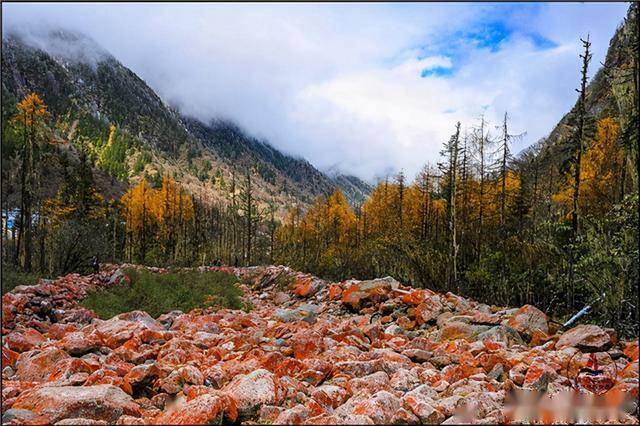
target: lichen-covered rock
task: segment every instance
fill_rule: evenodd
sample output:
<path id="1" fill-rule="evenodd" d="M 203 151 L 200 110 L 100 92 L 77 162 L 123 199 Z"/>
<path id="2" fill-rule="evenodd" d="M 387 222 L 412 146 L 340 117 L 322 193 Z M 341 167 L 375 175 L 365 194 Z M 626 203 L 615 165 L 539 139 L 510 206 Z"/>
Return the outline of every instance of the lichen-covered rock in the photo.
<path id="1" fill-rule="evenodd" d="M 16 373 L 19 378 L 24 381 L 45 381 L 54 371 L 58 361 L 69 358 L 68 354 L 60 349 L 52 348 L 48 348 L 43 350 L 36 350 L 22 353 L 16 363 L 17 369 Z"/>
<path id="2" fill-rule="evenodd" d="M 234 400 L 221 393 L 206 393 L 186 402 L 177 404 L 159 416 L 156 420 L 157 424 L 187 424 L 191 425 L 200 424 L 222 424 L 224 421 L 234 423 L 238 415 L 236 405 Z"/>
<path id="3" fill-rule="evenodd" d="M 561 349 L 567 347 L 575 347 L 586 352 L 594 352 L 606 350 L 612 345 L 611 336 L 601 328 L 595 325 L 579 325 L 563 333 L 556 344 L 556 348 Z"/>
<path id="4" fill-rule="evenodd" d="M 13 405 L 13 408 L 29 410 L 39 415 L 46 416 L 52 424 L 61 420 L 71 418 L 86 418 L 94 420 L 103 420 L 112 424 L 123 414 L 140 416 L 140 409 L 133 399 L 119 388 L 111 385 L 98 385 L 96 386 L 84 386 L 42 387 L 26 392 L 19 396 Z"/>
<path id="5" fill-rule="evenodd" d="M 274 405 L 278 400 L 277 378 L 269 371 L 262 369 L 258 369 L 246 375 L 236 377 L 225 387 L 225 391 L 235 402 L 237 406 L 238 412 L 241 417 L 248 417 L 255 414 L 262 405 Z"/>
<path id="6" fill-rule="evenodd" d="M 523 305 L 508 321 L 508 325 L 518 331 L 530 335 L 536 330 L 541 331 L 545 334 L 549 332 L 548 321 L 547 315 L 532 305 Z"/>

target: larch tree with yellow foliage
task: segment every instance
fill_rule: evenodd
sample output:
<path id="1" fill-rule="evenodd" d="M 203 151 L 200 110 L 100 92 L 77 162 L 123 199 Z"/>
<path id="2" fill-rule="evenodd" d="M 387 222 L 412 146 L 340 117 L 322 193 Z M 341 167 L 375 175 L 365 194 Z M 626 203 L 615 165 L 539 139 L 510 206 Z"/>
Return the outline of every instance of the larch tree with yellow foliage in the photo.
<path id="1" fill-rule="evenodd" d="M 22 162 L 21 169 L 21 189 L 20 228 L 16 250 L 16 259 L 19 255 L 22 247 L 22 266 L 26 272 L 31 271 L 32 265 L 32 205 L 37 183 L 36 179 L 39 157 L 39 148 L 45 141 L 45 121 L 49 114 L 43 100 L 35 93 L 30 93 L 17 104 L 18 111 L 13 121 L 22 129 L 23 136 L 21 158 Z"/>

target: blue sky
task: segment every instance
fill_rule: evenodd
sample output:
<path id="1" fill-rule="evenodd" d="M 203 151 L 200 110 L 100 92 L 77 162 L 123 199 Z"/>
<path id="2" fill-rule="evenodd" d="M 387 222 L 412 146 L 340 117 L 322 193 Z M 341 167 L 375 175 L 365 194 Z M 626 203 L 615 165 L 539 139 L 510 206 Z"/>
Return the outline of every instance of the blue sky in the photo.
<path id="1" fill-rule="evenodd" d="M 251 134 L 268 139 L 277 148 L 306 158 L 321 169 L 335 168 L 371 180 L 403 168 L 411 176 L 427 161 L 436 162 L 442 142 L 448 139 L 458 119 L 467 130 L 476 123 L 481 114 L 496 124 L 508 109 L 514 133 L 528 132 L 513 150 L 517 151 L 545 136 L 575 101 L 579 69 L 580 38 L 590 33 L 594 51 L 592 76 L 603 59 L 611 37 L 626 13 L 627 3 L 540 3 L 266 4 L 163 4 L 3 4 L 4 28 L 42 28 L 51 23 L 87 33 L 151 85 L 164 100 L 205 121 L 216 116 L 233 119 Z"/>

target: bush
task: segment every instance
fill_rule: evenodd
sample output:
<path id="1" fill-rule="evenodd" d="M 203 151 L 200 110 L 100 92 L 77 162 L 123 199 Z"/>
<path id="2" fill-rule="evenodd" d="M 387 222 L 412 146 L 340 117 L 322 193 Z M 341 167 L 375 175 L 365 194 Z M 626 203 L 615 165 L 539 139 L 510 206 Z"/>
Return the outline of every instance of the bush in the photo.
<path id="1" fill-rule="evenodd" d="M 211 272 L 183 271 L 160 274 L 142 270 L 126 269 L 125 273 L 131 280 L 130 284 L 125 281 L 109 288 L 91 293 L 80 303 L 85 307 L 96 312 L 100 318 L 107 319 L 121 313 L 136 310 L 143 310 L 155 317 L 173 310 L 179 310 L 187 312 L 195 308 L 212 307 L 238 309 L 248 309 L 241 299 L 242 291 L 235 285 L 237 278 L 232 274 L 215 271 Z"/>

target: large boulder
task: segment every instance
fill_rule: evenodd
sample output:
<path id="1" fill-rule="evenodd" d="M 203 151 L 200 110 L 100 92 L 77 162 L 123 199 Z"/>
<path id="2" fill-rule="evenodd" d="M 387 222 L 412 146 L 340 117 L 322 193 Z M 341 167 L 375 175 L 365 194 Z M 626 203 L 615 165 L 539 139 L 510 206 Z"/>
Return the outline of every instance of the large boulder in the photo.
<path id="1" fill-rule="evenodd" d="M 510 347 L 514 345 L 523 345 L 524 343 L 519 333 L 514 329 L 508 326 L 499 325 L 492 328 L 486 331 L 481 333 L 477 336 L 477 340 L 482 341 L 486 340 L 498 343 L 503 343 L 506 347 Z"/>
<path id="2" fill-rule="evenodd" d="M 135 335 L 145 330 L 164 331 L 164 327 L 153 319 L 150 315 L 143 311 L 134 311 L 120 314 L 106 321 L 100 321 L 96 326 L 97 335 L 101 337 L 105 345 L 113 349 L 118 347 Z"/>
<path id="3" fill-rule="evenodd" d="M 51 423 L 68 418 L 84 418 L 96 420 L 103 420 L 113 424 L 122 414 L 140 416 L 139 408 L 132 398 L 119 388 L 112 385 L 97 385 L 95 386 L 80 386 L 42 387 L 22 393 L 15 401 L 12 408 L 29 410 L 37 414 L 48 417 Z"/>
<path id="4" fill-rule="evenodd" d="M 99 338 L 95 332 L 89 332 L 80 331 L 76 332 L 67 333 L 62 339 L 59 344 L 61 348 L 71 355 L 76 356 L 80 356 L 93 351 L 99 348 L 101 343 Z"/>
<path id="5" fill-rule="evenodd" d="M 601 328 L 595 325 L 580 325 L 565 332 L 559 339 L 556 345 L 557 350 L 567 347 L 575 347 L 585 352 L 595 352 L 604 351 L 610 348 L 612 344 L 611 337 L 608 333 Z"/>
<path id="6" fill-rule="evenodd" d="M 546 314 L 535 307 L 531 305 L 525 305 L 518 309 L 515 313 L 508 321 L 507 325 L 524 334 L 530 336 L 532 335 L 534 331 L 541 331 L 546 334 L 549 333 L 548 318 Z"/>
<path id="7" fill-rule="evenodd" d="M 16 364 L 17 368 L 17 374 L 20 380 L 27 381 L 40 382 L 47 381 L 50 375 L 55 371 L 55 367 L 58 361 L 69 358 L 67 353 L 59 349 L 51 347 L 41 351 L 37 350 L 22 353 L 18 359 Z"/>
<path id="8" fill-rule="evenodd" d="M 18 352 L 26 352 L 38 346 L 47 339 L 35 329 L 28 329 L 23 332 L 24 333 L 12 332 L 3 337 L 4 344 L 11 349 Z"/>
<path id="9" fill-rule="evenodd" d="M 174 405 L 157 419 L 157 424 L 222 424 L 224 420 L 231 423 L 235 422 L 238 413 L 236 408 L 235 401 L 220 392 L 211 392 L 199 396 L 185 403 Z"/>
<path id="10" fill-rule="evenodd" d="M 437 392 L 429 387 L 428 385 L 422 385 L 412 391 L 405 394 L 403 398 L 403 402 L 420 421 L 423 424 L 439 424 L 444 420 L 444 416 L 436 407 L 432 398 L 437 396 Z"/>
<path id="11" fill-rule="evenodd" d="M 387 299 L 390 295 L 392 291 L 399 288 L 400 283 L 390 276 L 385 278 L 363 281 L 354 281 L 342 294 L 341 302 L 353 309 L 359 309 L 369 303 L 376 303 Z"/>
<path id="12" fill-rule="evenodd" d="M 390 424 L 394 415 L 402 406 L 402 401 L 391 393 L 383 390 L 382 390 L 369 397 L 363 398 L 351 406 L 353 407 L 352 414 L 369 417 L 375 424 Z M 335 411 L 338 413 L 340 409 Z"/>
<path id="13" fill-rule="evenodd" d="M 238 413 L 240 417 L 249 417 L 253 415 L 259 410 L 262 405 L 274 405 L 277 401 L 277 379 L 272 373 L 264 369 L 258 369 L 248 374 L 237 376 L 225 387 L 225 392 L 236 402 Z"/>
<path id="14" fill-rule="evenodd" d="M 419 325 L 432 321 L 437 319 L 442 312 L 444 307 L 440 300 L 439 296 L 435 295 L 434 296 L 426 297 L 423 302 L 418 305 L 415 310 L 416 322 Z"/>

